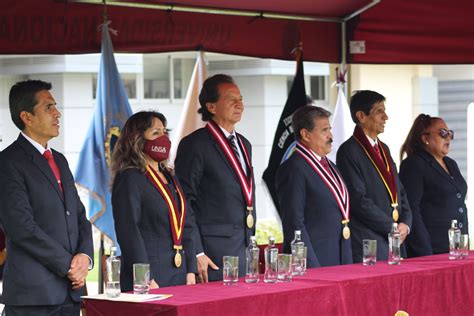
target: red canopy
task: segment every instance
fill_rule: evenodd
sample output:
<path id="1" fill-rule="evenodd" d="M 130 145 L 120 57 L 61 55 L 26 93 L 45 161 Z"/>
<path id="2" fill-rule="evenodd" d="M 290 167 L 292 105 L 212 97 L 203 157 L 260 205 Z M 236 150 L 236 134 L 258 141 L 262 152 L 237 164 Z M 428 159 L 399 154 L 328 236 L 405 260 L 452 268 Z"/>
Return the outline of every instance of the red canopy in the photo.
<path id="1" fill-rule="evenodd" d="M 112 28 L 118 30 L 118 36 L 113 38 L 114 47 L 117 52 L 154 52 L 181 51 L 202 49 L 212 52 L 281 59 L 293 59 L 290 51 L 300 42 L 304 42 L 305 60 L 336 63 L 341 62 L 341 21 L 353 12 L 369 4 L 370 0 L 271 0 L 243 0 L 237 1 L 207 0 L 142 0 L 137 2 L 151 4 L 165 3 L 180 5 L 169 11 L 116 6 L 110 0 L 107 9 Z M 347 23 L 347 41 L 365 41 L 365 54 L 347 55 L 347 62 L 356 63 L 474 63 L 474 20 L 470 15 L 474 10 L 474 0 L 445 1 L 441 0 L 384 0 Z M 46 0 L 2 0 L 0 4 L 0 54 L 51 54 L 96 53 L 100 51 L 100 36 L 96 28 L 102 21 L 103 5 Z M 227 15 L 177 11 L 187 6 L 195 9 L 210 8 L 239 10 L 255 16 Z M 266 18 L 267 13 L 283 14 L 301 17 L 333 18 L 325 21 Z M 254 17 L 263 11 L 262 17 Z"/>

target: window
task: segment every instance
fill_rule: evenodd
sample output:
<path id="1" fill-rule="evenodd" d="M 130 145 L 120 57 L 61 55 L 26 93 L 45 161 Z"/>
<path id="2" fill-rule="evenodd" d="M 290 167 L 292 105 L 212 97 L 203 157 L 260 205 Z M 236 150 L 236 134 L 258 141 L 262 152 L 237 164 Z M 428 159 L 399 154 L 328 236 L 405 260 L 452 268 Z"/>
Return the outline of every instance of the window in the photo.
<path id="1" fill-rule="evenodd" d="M 136 75 L 134 74 L 122 74 L 121 77 L 123 85 L 124 85 L 125 91 L 129 99 L 136 99 L 137 97 L 136 79 Z M 92 82 L 93 86 L 93 99 L 96 99 L 98 74 L 94 74 Z"/>
<path id="2" fill-rule="evenodd" d="M 174 93 L 174 98 L 179 99 L 185 99 L 187 91 L 194 67 L 195 63 L 195 59 L 173 59 L 173 71 Z"/>
<path id="3" fill-rule="evenodd" d="M 168 56 L 157 57 L 156 54 L 143 55 L 143 66 L 144 88 L 144 95 L 145 99 L 155 99 L 170 98 L 170 57 Z"/>
<path id="4" fill-rule="evenodd" d="M 315 101 L 325 101 L 327 98 L 327 77 L 325 76 L 310 76 L 310 94 Z"/>
<path id="5" fill-rule="evenodd" d="M 181 99 L 186 97 L 187 90 L 194 67 L 195 59 L 187 58 L 175 58 L 169 55 L 157 54 L 148 54 L 144 56 L 143 64 L 144 88 L 144 95 L 145 99 Z M 170 94 L 172 90 L 173 95 Z"/>
<path id="6" fill-rule="evenodd" d="M 327 84 L 328 80 L 328 76 L 319 75 L 321 76 L 305 76 L 305 86 L 306 94 L 311 96 L 314 101 L 327 101 L 328 95 L 328 86 Z M 287 76 L 287 90 L 289 94 L 289 92 L 295 76 Z M 310 82 L 307 81 L 308 77 Z M 309 87 L 308 88 L 308 83 L 309 83 Z"/>

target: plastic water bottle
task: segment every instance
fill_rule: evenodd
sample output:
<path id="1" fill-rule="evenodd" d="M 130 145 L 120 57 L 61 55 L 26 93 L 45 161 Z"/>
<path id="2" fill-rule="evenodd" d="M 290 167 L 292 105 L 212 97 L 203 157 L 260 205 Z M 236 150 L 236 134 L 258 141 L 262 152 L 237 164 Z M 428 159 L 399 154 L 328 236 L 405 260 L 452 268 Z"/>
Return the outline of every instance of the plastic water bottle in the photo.
<path id="1" fill-rule="evenodd" d="M 458 226 L 457 220 L 452 220 L 451 222 L 451 226 L 448 231 L 449 245 L 449 259 L 453 260 L 454 259 L 459 259 L 460 257 L 460 246 L 461 232 Z"/>
<path id="2" fill-rule="evenodd" d="M 259 249 L 257 245 L 255 236 L 250 236 L 250 243 L 246 250 L 246 270 L 245 283 L 255 283 L 259 281 Z"/>
<path id="3" fill-rule="evenodd" d="M 292 242 L 291 241 L 292 263 L 292 275 L 303 275 L 302 260 L 302 258 L 304 250 L 304 243 L 301 238 L 301 231 L 299 230 L 295 230 L 295 236 Z"/>
<path id="4" fill-rule="evenodd" d="M 112 298 L 119 296 L 121 292 L 120 287 L 120 269 L 121 263 L 120 258 L 116 256 L 117 251 L 116 247 L 110 247 L 110 255 L 108 259 L 107 257 L 106 264 L 106 287 L 105 292 L 107 296 Z"/>
<path id="5" fill-rule="evenodd" d="M 278 249 L 275 245 L 275 238 L 271 235 L 268 240 L 268 246 L 264 249 L 265 262 L 264 283 L 273 283 L 277 282 L 277 277 Z"/>
<path id="6" fill-rule="evenodd" d="M 401 243 L 400 232 L 398 228 L 398 224 L 396 223 L 392 223 L 392 227 L 391 231 L 388 235 L 389 254 L 388 255 L 388 264 L 395 265 L 401 264 L 400 263 L 400 249 Z"/>

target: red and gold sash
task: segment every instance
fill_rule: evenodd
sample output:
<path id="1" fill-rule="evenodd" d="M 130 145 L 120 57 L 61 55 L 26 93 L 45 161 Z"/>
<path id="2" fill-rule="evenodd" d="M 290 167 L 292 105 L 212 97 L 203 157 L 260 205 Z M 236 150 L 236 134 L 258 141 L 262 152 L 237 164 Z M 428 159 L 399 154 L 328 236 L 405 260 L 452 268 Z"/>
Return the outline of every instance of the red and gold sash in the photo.
<path id="1" fill-rule="evenodd" d="M 362 148 L 376 169 L 386 188 L 388 193 L 391 200 L 392 206 L 397 214 L 393 216 L 395 221 L 399 220 L 398 219 L 398 211 L 395 210 L 398 205 L 398 197 L 396 179 L 396 171 L 391 167 L 395 165 L 394 164 L 390 156 L 386 153 L 385 149 L 380 140 L 377 141 L 377 146 L 379 146 L 380 151 L 382 158 L 377 154 L 375 150 L 371 145 L 361 127 L 357 126 L 356 125 L 353 135 L 355 139 Z"/>
<path id="2" fill-rule="evenodd" d="M 301 143 L 297 142 L 295 151 L 303 157 L 306 161 L 325 183 L 328 187 L 332 193 L 339 207 L 341 212 L 344 219 L 343 224 L 347 224 L 349 221 L 349 213 L 350 209 L 349 204 L 349 196 L 348 191 L 342 179 L 342 177 L 333 166 L 329 162 L 330 173 L 326 170 L 313 152 L 308 148 Z"/>
<path id="3" fill-rule="evenodd" d="M 229 142 L 218 125 L 214 121 L 210 120 L 206 125 L 206 127 L 210 133 L 216 140 L 226 157 L 232 168 L 236 174 L 240 184 L 247 205 L 247 209 L 250 213 L 253 209 L 253 194 L 254 186 L 252 174 L 252 170 L 248 153 L 239 135 L 237 135 L 238 144 L 240 148 L 244 155 L 245 161 L 247 165 L 248 169 L 248 174 L 246 175 L 239 160 L 236 156 Z"/>
<path id="4" fill-rule="evenodd" d="M 182 249 L 182 241 L 184 226 L 184 222 L 186 211 L 186 204 L 185 200 L 184 195 L 181 190 L 174 178 L 170 177 L 176 190 L 177 194 L 179 198 L 179 204 L 180 208 L 177 207 L 177 204 L 173 195 L 166 184 L 163 181 L 155 170 L 151 167 L 147 165 L 146 168 L 147 172 L 146 173 L 147 178 L 150 180 L 157 190 L 162 196 L 168 206 L 168 211 L 171 229 L 174 245 L 173 247 L 177 252 Z"/>

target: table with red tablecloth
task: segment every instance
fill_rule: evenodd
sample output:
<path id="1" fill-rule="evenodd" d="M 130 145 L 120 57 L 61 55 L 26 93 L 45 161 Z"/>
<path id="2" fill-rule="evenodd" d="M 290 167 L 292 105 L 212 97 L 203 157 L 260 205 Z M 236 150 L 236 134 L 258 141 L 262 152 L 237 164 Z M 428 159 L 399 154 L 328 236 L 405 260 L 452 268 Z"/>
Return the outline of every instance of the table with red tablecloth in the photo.
<path id="1" fill-rule="evenodd" d="M 178 286 L 152 290 L 151 293 L 171 294 L 174 296 L 165 300 L 136 303 L 114 302 L 103 300 L 86 299 L 85 303 L 87 316 L 110 315 L 164 315 L 168 316 L 189 315 L 236 315 L 240 316 L 253 315 L 393 315 L 399 310 L 407 311 L 411 316 L 422 315 L 474 315 L 474 252 L 470 252 L 470 258 L 459 260 L 448 260 L 447 254 L 407 259 L 397 266 L 389 265 L 385 262 L 379 262 L 374 266 L 364 266 L 360 264 L 311 269 L 303 276 L 294 277 L 292 282 L 286 283 L 265 284 L 262 279 L 257 284 L 247 284 L 241 279 L 237 285 L 225 286 L 220 282 L 187 286 Z"/>

